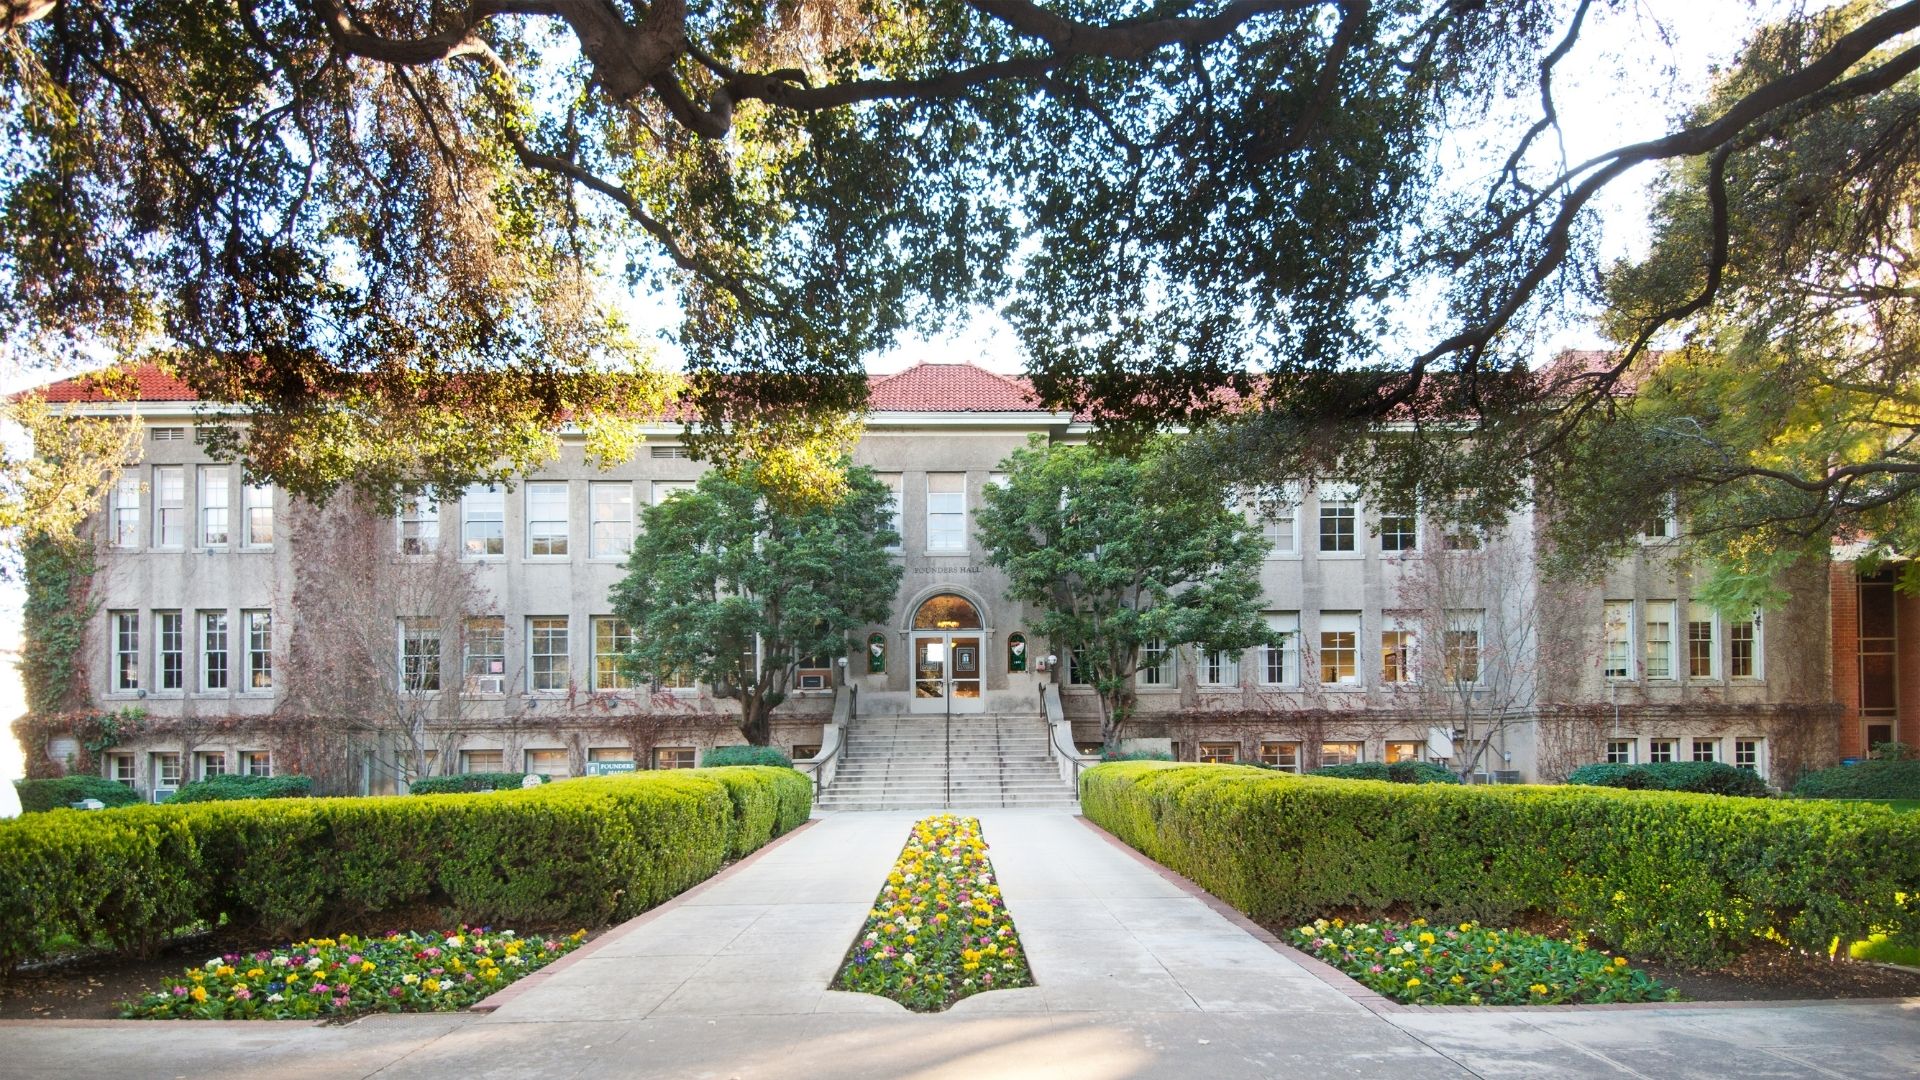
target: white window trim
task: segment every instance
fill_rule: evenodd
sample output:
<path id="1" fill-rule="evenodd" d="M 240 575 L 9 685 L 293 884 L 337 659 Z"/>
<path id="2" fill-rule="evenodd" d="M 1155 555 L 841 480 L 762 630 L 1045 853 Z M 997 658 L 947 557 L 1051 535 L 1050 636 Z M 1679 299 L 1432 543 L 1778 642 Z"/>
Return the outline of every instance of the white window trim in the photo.
<path id="1" fill-rule="evenodd" d="M 507 555 L 505 540 L 507 534 L 506 491 L 503 485 L 473 485 L 463 491 L 461 501 L 461 518 L 460 549 L 462 558 L 477 561 L 504 561 Z M 500 552 L 476 552 L 470 549 L 469 528 L 475 524 L 492 524 L 497 520 L 499 527 Z M 473 516 L 475 492 L 484 493 L 491 498 L 497 498 L 498 518 L 478 519 Z"/>
<path id="2" fill-rule="evenodd" d="M 270 609 L 245 609 L 240 612 L 241 654 L 242 663 L 240 673 L 244 682 L 239 691 L 244 694 L 256 696 L 271 696 L 275 691 L 275 679 L 273 617 Z M 253 647 L 254 629 L 259 617 L 263 617 L 267 628 L 265 657 L 268 683 L 263 687 L 255 687 L 254 680 L 256 651 Z"/>
<path id="3" fill-rule="evenodd" d="M 930 472 L 926 475 L 925 494 L 926 533 L 924 549 L 925 555 L 942 557 L 963 556 L 969 554 L 971 550 L 968 525 L 970 512 L 967 473 L 952 473 Z M 960 500 L 958 515 L 960 521 L 959 544 L 951 547 L 934 547 L 934 496 L 956 497 Z M 932 486 L 934 476 L 961 476 L 960 491 L 936 492 Z M 951 516 L 951 512 L 942 512 L 942 517 Z"/>
<path id="4" fill-rule="evenodd" d="M 524 535 L 523 558 L 533 562 L 563 562 L 570 559 L 573 548 L 571 540 L 571 485 L 565 481 L 540 481 L 523 484 L 523 529 Z M 562 553 L 534 554 L 535 535 L 534 494 L 535 488 L 546 489 L 559 488 L 561 518 L 538 518 L 539 523 L 550 524 L 556 521 L 562 526 L 559 532 L 546 534 L 550 541 L 556 535 L 565 549 Z"/>
<path id="5" fill-rule="evenodd" d="M 574 645 L 574 636 L 571 632 L 571 617 L 562 615 L 528 616 L 524 620 L 526 667 L 526 689 L 529 694 L 541 696 L 560 696 L 567 693 L 574 680 L 571 652 Z M 564 684 L 556 688 L 536 688 L 535 683 L 536 674 L 534 621 L 557 621 L 563 623 L 565 636 L 565 651 L 558 653 L 543 653 L 542 656 L 557 656 L 563 659 L 566 667 Z"/>
<path id="6" fill-rule="evenodd" d="M 1696 601 L 1687 601 L 1687 609 L 1682 624 L 1685 629 L 1681 659 L 1688 669 L 1685 676 L 1686 681 L 1697 684 L 1721 683 L 1726 681 L 1725 674 L 1728 669 L 1727 657 L 1722 654 L 1729 644 L 1719 611 L 1708 608 L 1708 621 L 1711 627 L 1708 653 L 1710 672 L 1704 676 L 1693 675 L 1691 667 L 1692 651 L 1692 624 L 1697 621 L 1692 618 L 1691 606 Z"/>
<path id="7" fill-rule="evenodd" d="M 1614 683 L 1635 683 L 1642 664 L 1638 651 L 1639 633 L 1637 629 L 1639 606 L 1635 601 L 1607 600 L 1602 603 L 1601 638 L 1601 665 L 1603 680 Z M 1618 674 L 1610 673 L 1607 669 L 1609 643 L 1607 637 L 1608 624 L 1607 609 L 1622 606 L 1626 608 L 1624 648 L 1625 672 Z"/>
<path id="8" fill-rule="evenodd" d="M 1263 646 L 1259 651 L 1257 682 L 1262 688 L 1283 688 L 1298 689 L 1301 684 L 1301 665 L 1300 646 L 1301 638 L 1299 612 L 1269 612 L 1264 614 L 1269 630 L 1285 635 L 1280 646 Z M 1269 656 L 1277 649 L 1281 655 L 1282 682 L 1268 682 Z"/>
<path id="9" fill-rule="evenodd" d="M 215 551 L 229 549 L 235 545 L 235 540 L 232 471 L 225 465 L 201 465 L 196 468 L 195 502 L 195 548 Z M 223 511 L 225 515 L 224 529 L 225 539 L 211 542 L 207 537 L 210 530 L 210 512 L 216 509 Z M 215 506 L 208 494 L 215 492 L 223 496 L 224 501 Z M 216 473 L 220 478 L 210 484 L 209 478 Z"/>
<path id="10" fill-rule="evenodd" d="M 1641 656 L 1641 670 L 1647 682 L 1673 683 L 1685 681 L 1678 669 L 1681 658 L 1679 640 L 1682 623 L 1680 606 L 1677 600 L 1662 598 L 1645 601 L 1640 604 L 1640 621 L 1643 637 Z M 1655 675 L 1652 671 L 1652 654 L 1647 649 L 1654 643 L 1648 625 L 1657 608 L 1663 604 L 1668 614 L 1666 644 L 1666 675 Z"/>
<path id="11" fill-rule="evenodd" d="M 1366 508 L 1360 502 L 1357 489 L 1351 484 L 1323 484 L 1316 489 L 1314 503 L 1314 527 L 1315 554 L 1319 560 L 1354 560 L 1366 558 L 1368 533 Z M 1351 550 L 1325 549 L 1322 543 L 1322 528 L 1326 506 L 1331 503 L 1343 503 L 1352 509 L 1353 545 Z"/>
<path id="12" fill-rule="evenodd" d="M 1412 514 L 1396 515 L 1381 513 L 1374 521 L 1376 531 L 1371 533 L 1371 537 L 1378 546 L 1380 557 L 1388 559 L 1401 559 L 1418 556 L 1425 549 L 1427 536 L 1425 515 L 1416 509 Z M 1384 527 L 1387 517 L 1404 516 L 1411 518 L 1413 543 L 1413 547 L 1396 550 L 1388 550 L 1385 546 L 1385 531 Z"/>
<path id="13" fill-rule="evenodd" d="M 1305 511 L 1299 484 L 1289 483 L 1282 486 L 1276 494 L 1257 497 L 1254 503 L 1254 516 L 1264 540 L 1271 541 L 1270 531 L 1288 536 L 1291 546 L 1283 551 L 1269 542 L 1265 556 L 1268 561 L 1296 561 L 1303 558 L 1301 531 L 1301 522 Z M 1278 504 L 1291 508 L 1290 522 L 1283 531 L 1278 523 L 1265 514 L 1266 507 Z"/>
<path id="14" fill-rule="evenodd" d="M 1322 611 L 1317 621 L 1315 654 L 1316 678 L 1322 691 L 1355 692 L 1367 690 L 1368 674 L 1366 670 L 1367 634 L 1366 621 L 1361 612 L 1347 611 L 1330 612 Z M 1344 633 L 1348 630 L 1328 628 L 1328 616 L 1336 616 L 1336 624 L 1351 618 L 1353 625 L 1353 675 L 1350 681 L 1324 681 L 1324 656 L 1326 649 L 1325 636 L 1329 633 Z"/>
<path id="15" fill-rule="evenodd" d="M 276 531 L 275 492 L 272 484 L 248 484 L 243 482 L 241 488 L 241 511 L 240 515 L 238 545 L 244 551 L 271 551 L 274 545 L 273 537 Z M 252 525 L 253 511 L 264 506 L 268 520 L 268 539 L 264 542 L 255 542 L 252 538 Z M 255 499 L 264 499 L 258 503 Z"/>
<path id="16" fill-rule="evenodd" d="M 635 493 L 632 482 L 610 481 L 590 481 L 588 487 L 588 531 L 587 562 L 620 563 L 628 559 L 636 533 L 637 522 Z M 610 489 L 618 489 L 624 487 L 627 491 L 625 519 L 599 517 L 599 502 L 595 495 Z M 606 524 L 623 524 L 625 528 L 625 549 L 614 555 L 598 554 L 598 527 Z"/>
<path id="17" fill-rule="evenodd" d="M 1727 681 L 1743 685 L 1752 685 L 1764 682 L 1766 677 L 1765 662 L 1765 648 L 1764 613 L 1756 609 L 1751 618 L 1753 633 L 1752 645 L 1753 653 L 1753 670 L 1752 675 L 1732 676 L 1732 622 L 1727 623 L 1725 632 Z"/>

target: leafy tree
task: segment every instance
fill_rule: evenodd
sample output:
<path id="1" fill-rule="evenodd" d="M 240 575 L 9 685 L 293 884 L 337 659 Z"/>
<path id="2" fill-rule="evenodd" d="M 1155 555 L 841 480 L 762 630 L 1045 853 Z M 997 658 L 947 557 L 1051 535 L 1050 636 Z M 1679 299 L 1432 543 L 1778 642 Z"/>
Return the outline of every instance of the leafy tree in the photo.
<path id="1" fill-rule="evenodd" d="M 31 442 L 32 455 L 21 455 L 9 447 L 0 447 L 0 533 L 12 537 L 23 550 L 27 541 L 43 541 L 57 546 L 90 545 L 91 541 L 76 534 L 89 513 L 97 508 L 127 467 L 139 458 L 141 427 L 126 417 L 76 417 L 34 395 L 25 395 L 0 404 L 0 422 L 16 423 Z M 10 559 L 0 561 L 0 581 L 10 577 L 19 567 Z"/>
<path id="2" fill-rule="evenodd" d="M 1008 597 L 1040 612 L 1032 627 L 1061 650 L 1071 651 L 1100 694 L 1103 741 L 1115 746 L 1135 704 L 1134 683 L 1147 642 L 1238 651 L 1269 641 L 1262 615 L 1259 574 L 1267 547 L 1257 527 L 1229 506 L 1225 490 L 1177 474 L 1165 443 L 1154 442 L 1133 456 L 1091 446 L 1049 445 L 1038 437 L 1005 461 L 1006 483 L 987 490 L 976 528 L 993 564 L 1009 575 Z"/>
<path id="3" fill-rule="evenodd" d="M 623 579 L 612 591 L 612 610 L 630 625 L 635 640 L 624 661 L 640 678 L 690 677 L 711 685 L 718 696 L 739 701 L 742 733 L 752 745 L 768 744 L 771 712 L 785 700 L 802 658 L 844 656 L 848 630 L 887 619 L 904 569 L 888 550 L 900 540 L 891 527 L 890 492 L 865 467 L 847 470 L 844 495 L 836 501 L 794 501 L 763 480 L 759 466 L 749 462 L 736 473 L 709 470 L 695 488 L 646 509 Z"/>

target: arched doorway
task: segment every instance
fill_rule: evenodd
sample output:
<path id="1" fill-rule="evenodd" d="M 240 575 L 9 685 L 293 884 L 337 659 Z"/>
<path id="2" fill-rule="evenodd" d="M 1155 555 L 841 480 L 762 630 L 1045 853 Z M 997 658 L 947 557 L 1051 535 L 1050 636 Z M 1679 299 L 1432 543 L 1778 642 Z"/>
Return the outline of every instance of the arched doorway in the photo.
<path id="1" fill-rule="evenodd" d="M 981 615 L 973 603 L 957 594 L 943 593 L 929 598 L 916 610 L 912 624 L 913 690 L 909 711 L 929 713 L 984 711 L 983 680 L 984 653 Z"/>

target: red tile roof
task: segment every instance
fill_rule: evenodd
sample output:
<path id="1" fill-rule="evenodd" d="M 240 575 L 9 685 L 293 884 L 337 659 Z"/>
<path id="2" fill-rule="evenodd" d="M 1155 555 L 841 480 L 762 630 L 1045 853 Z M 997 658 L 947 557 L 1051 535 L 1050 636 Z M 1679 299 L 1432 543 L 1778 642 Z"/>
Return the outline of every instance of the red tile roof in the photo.
<path id="1" fill-rule="evenodd" d="M 193 401 L 198 397 L 185 382 L 151 364 L 138 364 L 85 374 L 55 382 L 41 388 L 40 392 L 49 403 L 128 401 L 156 402 Z"/>

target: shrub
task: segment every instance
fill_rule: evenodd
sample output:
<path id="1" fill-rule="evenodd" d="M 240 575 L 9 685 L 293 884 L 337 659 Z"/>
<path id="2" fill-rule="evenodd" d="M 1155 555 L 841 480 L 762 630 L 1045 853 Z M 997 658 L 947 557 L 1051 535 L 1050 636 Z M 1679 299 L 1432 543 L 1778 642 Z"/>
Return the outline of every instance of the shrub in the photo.
<path id="1" fill-rule="evenodd" d="M 1811 773 L 1802 778 L 1793 788 L 1794 796 L 1807 798 L 1920 799 L 1920 760 L 1868 760 L 1849 766 L 1839 766 Z"/>
<path id="2" fill-rule="evenodd" d="M 769 766 L 731 766 L 697 770 L 698 774 L 712 778 L 725 786 L 733 806 L 733 829 L 729 838 L 729 858 L 742 857 L 806 820 L 811 811 L 811 781 L 796 770 Z"/>
<path id="3" fill-rule="evenodd" d="M 1399 761 L 1394 763 L 1364 762 L 1347 765 L 1331 765 L 1312 770 L 1309 775 L 1324 776 L 1342 779 L 1357 779 L 1383 781 L 1398 783 L 1461 783 L 1459 777 L 1444 766 L 1422 761 Z"/>
<path id="4" fill-rule="evenodd" d="M 1568 784 L 1622 788 L 1636 790 L 1680 791 L 1707 794 L 1762 797 L 1771 794 L 1767 784 L 1752 770 L 1718 762 L 1655 762 L 1640 764 L 1592 764 L 1579 767 L 1568 776 Z"/>
<path id="5" fill-rule="evenodd" d="M 768 746 L 735 745 L 715 747 L 704 751 L 701 758 L 701 768 L 750 765 L 784 767 L 791 768 L 793 763 L 789 755 L 776 747 Z"/>
<path id="6" fill-rule="evenodd" d="M 416 795 L 430 795 L 522 789 L 527 775 L 541 775 L 518 772 L 474 772 L 418 779 L 409 786 L 409 793 Z"/>
<path id="7" fill-rule="evenodd" d="M 396 798 L 290 799 L 130 807 L 111 814 L 42 814 L 0 824 L 0 972 L 45 952 L 57 936 L 105 940 L 121 950 L 147 948 L 187 925 L 218 923 L 288 941 L 318 928 L 332 931 L 438 908 L 445 921 L 524 927 L 591 926 L 639 913 L 713 874 L 735 845 L 758 847 L 766 836 L 741 832 L 731 784 L 696 771 L 579 779 L 531 790 Z M 775 770 L 743 769 L 777 791 L 775 815 L 755 817 L 753 828 L 783 829 L 810 793 L 800 776 L 784 782 Z"/>
<path id="8" fill-rule="evenodd" d="M 1250 768 L 1126 763 L 1096 766 L 1082 774 L 1081 803 L 1087 817 L 1261 921 L 1293 926 L 1333 912 L 1410 912 L 1441 921 L 1515 925 L 1537 917 L 1555 918 L 1620 950 L 1697 964 L 1724 961 L 1770 935 L 1790 946 L 1820 950 L 1879 931 L 1902 943 L 1920 940 L 1920 815 L 1898 815 L 1887 809 L 1570 786 L 1379 785 L 1314 777 L 1283 777 Z"/>
<path id="9" fill-rule="evenodd" d="M 138 793 L 128 786 L 102 777 L 82 774 L 49 779 L 14 781 L 23 813 L 39 812 L 70 807 L 72 803 L 88 798 L 96 799 L 109 807 L 130 805 L 141 801 Z"/>
<path id="10" fill-rule="evenodd" d="M 196 802 L 306 797 L 312 795 L 312 781 L 310 777 L 293 775 L 271 776 L 251 776 L 225 774 L 186 784 L 178 789 L 170 802 Z"/>
<path id="11" fill-rule="evenodd" d="M 1175 760 L 1171 754 L 1165 751 L 1153 750 L 1122 750 L 1114 748 L 1106 748 L 1100 753 L 1101 762 L 1148 761 L 1171 761 Z"/>

